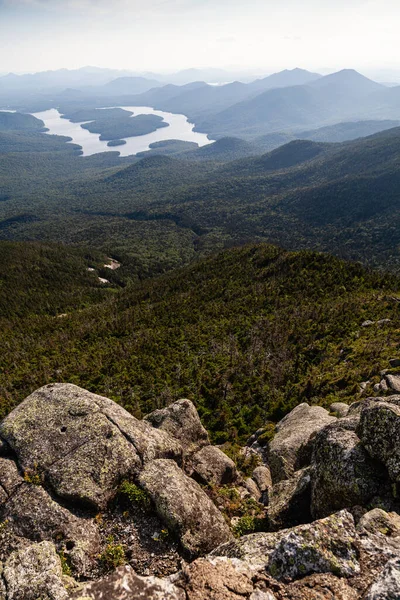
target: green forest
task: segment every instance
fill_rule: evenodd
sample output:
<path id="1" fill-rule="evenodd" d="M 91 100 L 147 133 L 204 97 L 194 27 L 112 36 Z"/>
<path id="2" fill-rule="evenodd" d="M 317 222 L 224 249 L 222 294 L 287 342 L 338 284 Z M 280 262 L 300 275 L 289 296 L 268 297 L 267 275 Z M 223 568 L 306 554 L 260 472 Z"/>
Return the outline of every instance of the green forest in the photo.
<path id="1" fill-rule="evenodd" d="M 186 268 L 139 283 L 125 285 L 117 271 L 108 286 L 100 285 L 86 265 L 99 269 L 105 257 L 59 246 L 2 242 L 0 248 L 14 268 L 11 272 L 3 266 L 0 276 L 1 335 L 3 350 L 0 360 L 0 404 L 3 415 L 35 389 L 50 382 L 67 381 L 112 398 L 139 417 L 180 397 L 188 397 L 195 402 L 215 442 L 243 441 L 258 428 L 277 420 L 301 401 L 328 405 L 335 400 L 353 400 L 358 396 L 361 382 L 369 380 L 372 384 L 380 380 L 379 374 L 400 345 L 399 303 L 400 299 L 400 279 L 396 276 L 367 270 L 360 265 L 310 251 L 290 252 L 264 244 L 229 249 Z M 375 322 L 370 327 L 361 327 L 366 319 Z"/>
<path id="2" fill-rule="evenodd" d="M 0 132 L 0 175 L 2 183 L 0 207 L 0 239 L 53 241 L 92 247 L 104 252 L 117 254 L 134 279 L 164 272 L 233 245 L 260 241 L 279 245 L 289 249 L 313 249 L 332 253 L 342 258 L 360 261 L 368 266 L 399 271 L 400 222 L 399 189 L 400 128 L 394 128 L 359 140 L 334 144 L 304 140 L 295 140 L 268 153 L 231 160 L 246 149 L 246 143 L 230 139 L 195 150 L 182 149 L 182 144 L 168 144 L 165 150 L 178 150 L 173 154 L 160 154 L 156 148 L 147 156 L 120 158 L 117 151 L 81 158 L 78 146 L 65 143 L 65 138 L 24 131 Z"/>

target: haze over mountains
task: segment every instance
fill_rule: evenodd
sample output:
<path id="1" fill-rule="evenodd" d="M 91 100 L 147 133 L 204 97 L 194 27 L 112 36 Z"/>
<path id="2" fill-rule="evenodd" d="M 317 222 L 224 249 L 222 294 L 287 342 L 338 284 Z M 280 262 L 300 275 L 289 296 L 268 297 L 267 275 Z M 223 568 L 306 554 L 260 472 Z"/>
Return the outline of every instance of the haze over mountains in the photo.
<path id="1" fill-rule="evenodd" d="M 229 135 L 251 140 L 266 134 L 284 132 L 296 137 L 299 132 L 329 126 L 343 122 L 394 120 L 400 119 L 400 86 L 389 87 L 371 80 L 350 68 L 324 76 L 301 69 L 286 70 L 246 83 L 237 81 L 211 86 L 210 82 L 195 80 L 179 85 L 160 81 L 156 74 L 145 77 L 111 70 L 86 68 L 75 71 L 62 70 L 21 76 L 9 75 L 0 78 L 0 106 L 12 108 L 25 112 L 35 112 L 56 106 L 65 113 L 84 108 L 116 105 L 147 106 L 164 111 L 186 115 L 195 125 L 197 130 L 208 134 L 215 140 Z M 209 74 L 196 70 L 190 70 L 182 75 L 181 79 Z M 221 77 L 225 74 L 217 70 L 213 75 Z"/>

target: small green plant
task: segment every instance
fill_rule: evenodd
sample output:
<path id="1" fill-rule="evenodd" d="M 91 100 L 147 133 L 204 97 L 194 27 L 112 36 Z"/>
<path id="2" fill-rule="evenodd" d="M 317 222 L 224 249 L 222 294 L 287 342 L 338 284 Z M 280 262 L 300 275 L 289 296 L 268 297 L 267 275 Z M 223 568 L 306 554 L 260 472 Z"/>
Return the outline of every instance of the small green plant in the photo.
<path id="1" fill-rule="evenodd" d="M 148 510 L 151 506 L 151 500 L 147 492 L 138 486 L 124 479 L 119 489 L 120 496 L 124 497 L 129 500 L 129 502 L 134 504 L 140 507 L 145 510 Z"/>
<path id="2" fill-rule="evenodd" d="M 0 532 L 3 532 L 7 526 L 9 522 L 8 519 L 5 520 L 0 523 Z"/>
<path id="3" fill-rule="evenodd" d="M 25 469 L 23 477 L 25 482 L 35 485 L 41 485 L 42 483 L 42 476 L 39 471 L 37 463 L 34 463 L 34 465 L 32 469 Z"/>
<path id="4" fill-rule="evenodd" d="M 126 564 L 126 557 L 124 547 L 120 544 L 114 543 L 113 537 L 109 536 L 107 539 L 107 544 L 103 552 L 100 556 L 100 560 L 110 569 Z"/>
<path id="5" fill-rule="evenodd" d="M 233 526 L 233 532 L 235 536 L 239 537 L 246 534 L 254 532 L 256 529 L 255 517 L 250 516 L 246 515 L 239 519 L 237 523 Z"/>
<path id="6" fill-rule="evenodd" d="M 154 540 L 160 542 L 164 542 L 168 540 L 170 536 L 170 531 L 169 533 L 168 529 L 163 529 L 158 533 L 156 533 L 153 537 Z"/>
<path id="7" fill-rule="evenodd" d="M 242 499 L 241 503 L 238 509 L 238 513 L 239 513 L 243 516 L 249 515 L 252 516 L 258 516 L 262 514 L 264 510 L 261 504 L 256 501 L 253 497 L 247 497 Z"/>
<path id="8" fill-rule="evenodd" d="M 249 477 L 257 466 L 259 465 L 261 461 L 260 457 L 256 454 L 247 454 L 243 453 L 243 449 L 236 444 L 226 443 L 222 448 L 225 454 L 234 461 L 238 469 L 245 477 Z"/>
<path id="9" fill-rule="evenodd" d="M 262 432 L 257 439 L 258 443 L 262 446 L 264 446 L 268 444 L 274 437 L 276 432 L 276 427 L 274 423 L 270 422 L 268 422 L 264 427 Z"/>
<path id="10" fill-rule="evenodd" d="M 62 571 L 63 575 L 70 576 L 71 576 L 72 573 L 70 565 L 64 551 L 64 549 L 62 549 L 59 553 L 60 562 L 61 562 Z"/>
<path id="11" fill-rule="evenodd" d="M 232 529 L 235 536 L 239 537 L 250 533 L 267 530 L 267 519 L 261 516 L 256 516 L 247 514 L 241 517 L 233 527 Z"/>

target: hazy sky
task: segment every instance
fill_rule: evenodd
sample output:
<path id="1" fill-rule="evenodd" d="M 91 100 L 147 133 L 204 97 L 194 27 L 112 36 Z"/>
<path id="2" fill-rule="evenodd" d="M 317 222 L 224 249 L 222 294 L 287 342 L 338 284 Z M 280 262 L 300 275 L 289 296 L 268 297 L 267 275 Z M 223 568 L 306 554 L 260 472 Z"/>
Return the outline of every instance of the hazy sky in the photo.
<path id="1" fill-rule="evenodd" d="M 376 67 L 399 68 L 400 0 L 93 0 L 0 0 L 0 72 L 17 71 L 34 71 L 64 67 L 71 68 L 89 65 L 138 70 L 171 70 L 207 66 L 263 69 L 269 71 L 298 66 L 311 69 L 353 67 L 365 71 Z"/>

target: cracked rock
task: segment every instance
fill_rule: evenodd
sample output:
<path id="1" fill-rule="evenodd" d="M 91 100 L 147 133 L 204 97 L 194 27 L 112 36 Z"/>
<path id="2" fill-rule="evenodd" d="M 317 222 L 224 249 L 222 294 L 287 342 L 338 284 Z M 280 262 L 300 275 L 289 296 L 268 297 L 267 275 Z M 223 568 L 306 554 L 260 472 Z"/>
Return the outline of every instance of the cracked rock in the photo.
<path id="1" fill-rule="evenodd" d="M 0 434 L 9 444 L 17 456 L 18 463 L 22 470 L 30 470 L 40 473 L 58 496 L 70 501 L 102 509 L 115 494 L 121 479 L 137 474 L 145 462 L 157 457 L 168 457 L 180 461 L 182 452 L 180 444 L 166 434 L 135 418 L 109 399 L 98 396 L 71 384 L 56 384 L 43 387 L 32 394 L 6 417 L 0 426 Z"/>

